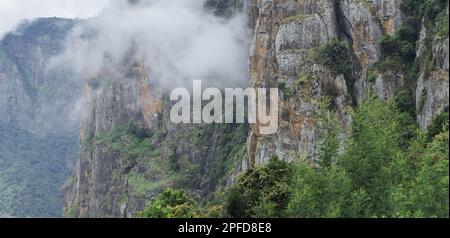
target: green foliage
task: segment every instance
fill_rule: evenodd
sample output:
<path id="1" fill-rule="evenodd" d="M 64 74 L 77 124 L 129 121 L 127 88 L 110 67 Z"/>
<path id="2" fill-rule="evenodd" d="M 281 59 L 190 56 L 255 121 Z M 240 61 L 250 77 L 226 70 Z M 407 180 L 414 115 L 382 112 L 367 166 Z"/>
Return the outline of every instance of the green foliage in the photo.
<path id="1" fill-rule="evenodd" d="M 204 148 L 204 150 L 213 153 L 203 155 L 212 158 L 209 162 L 211 167 L 210 171 L 202 171 L 199 163 L 194 163 L 188 159 L 185 155 L 173 153 L 172 160 L 172 167 L 179 168 L 175 171 L 180 175 L 182 187 L 188 189 L 196 190 L 200 189 L 202 176 L 206 172 L 209 179 L 208 183 L 213 188 L 220 186 L 225 186 L 228 178 L 233 171 L 236 163 L 241 163 L 243 159 L 247 157 L 247 150 L 246 143 L 248 136 L 249 128 L 249 124 L 208 124 L 197 127 L 190 130 L 188 141 L 192 141 L 195 148 Z M 215 148 L 211 151 L 207 148 Z"/>
<path id="2" fill-rule="evenodd" d="M 224 216 L 223 205 L 210 205 L 212 206 L 208 206 L 201 217 L 204 218 L 220 218 Z"/>
<path id="3" fill-rule="evenodd" d="M 401 112 L 398 117 L 399 123 L 399 128 L 401 128 L 400 133 L 400 144 L 402 149 L 405 150 L 407 149 L 411 141 L 417 134 L 418 127 L 416 122 L 414 118 L 410 114 L 405 112 Z"/>
<path id="4" fill-rule="evenodd" d="M 286 208 L 289 196 L 289 183 L 291 178 L 292 172 L 287 162 L 282 161 L 277 158 L 271 158 L 267 165 L 268 166 L 252 168 L 244 175 L 239 180 L 235 186 L 231 189 L 227 199 L 227 203 L 226 207 L 229 216 L 238 218 L 261 217 L 282 217 L 282 211 Z"/>
<path id="5" fill-rule="evenodd" d="M 277 204 L 264 197 L 251 209 L 252 217 L 255 218 L 267 218 L 280 217 L 277 213 Z"/>
<path id="6" fill-rule="evenodd" d="M 347 173 L 342 169 L 335 166 L 328 169 L 323 169 L 317 170 L 308 165 L 303 163 L 296 166 L 295 175 L 291 187 L 292 194 L 286 213 L 288 217 L 314 218 L 325 217 L 353 217 L 350 204 L 353 202 L 352 182 Z"/>
<path id="7" fill-rule="evenodd" d="M 141 218 L 194 218 L 199 217 L 198 213 L 199 213 L 197 204 L 192 200 L 186 192 L 179 190 L 166 189 L 166 190 L 153 200 L 152 200 L 150 204 L 144 211 L 140 212 L 137 216 Z"/>
<path id="8" fill-rule="evenodd" d="M 416 134 L 417 127 L 414 119 L 416 114 L 416 110 L 413 98 L 409 90 L 398 90 L 394 98 L 395 106 L 399 111 L 398 122 L 399 120 L 399 127 L 402 128 L 400 135 L 400 143 L 403 149 L 407 149 L 409 142 L 413 139 Z"/>
<path id="9" fill-rule="evenodd" d="M 413 191 L 410 198 L 413 201 L 407 201 L 413 204 L 412 210 L 413 216 L 424 217 L 449 217 L 449 175 L 448 170 L 449 166 L 448 159 L 449 154 L 448 149 L 449 142 L 448 137 L 448 131 L 444 134 L 442 134 L 434 140 L 432 144 L 426 150 L 425 155 L 418 158 L 419 162 L 418 164 L 417 177 L 413 179 L 411 187 Z"/>
<path id="10" fill-rule="evenodd" d="M 103 146 L 109 151 L 118 153 L 121 159 L 124 163 L 128 162 L 132 162 L 136 160 L 147 161 L 153 158 L 157 158 L 161 156 L 161 150 L 152 142 L 160 136 L 163 132 L 158 132 L 154 133 L 150 130 L 145 128 L 146 127 L 139 126 L 130 121 L 130 122 L 118 127 L 111 131 L 101 133 L 93 139 L 93 143 L 98 146 Z"/>
<path id="11" fill-rule="evenodd" d="M 421 22 L 422 18 L 424 19 L 424 23 L 427 28 L 432 28 L 440 17 L 445 14 L 446 5 L 448 4 L 448 0 L 403 0 L 401 4 L 401 9 L 404 13 L 408 13 L 409 21 Z"/>
<path id="12" fill-rule="evenodd" d="M 417 30 L 411 26 L 407 25 L 403 25 L 398 31 L 396 35 L 387 35 L 383 37 L 381 44 L 381 50 L 383 58 L 382 63 L 377 67 L 384 70 L 388 69 L 393 70 L 397 70 L 408 69 L 412 64 L 416 56 L 416 47 L 415 47 L 418 34 Z"/>
<path id="13" fill-rule="evenodd" d="M 410 114 L 408 115 L 415 116 L 416 114 L 416 107 L 414 103 L 413 96 L 412 96 L 410 91 L 406 90 L 400 90 L 396 92 L 394 100 L 397 107 L 400 111 L 400 112 L 404 112 Z"/>
<path id="14" fill-rule="evenodd" d="M 447 13 L 446 15 L 444 10 L 444 13 L 441 14 L 441 16 L 438 24 L 439 28 L 437 33 L 438 37 L 443 38 L 445 38 L 449 36 L 449 16 Z"/>
<path id="15" fill-rule="evenodd" d="M 138 125 L 130 121 L 130 122 L 120 126 L 111 131 L 105 132 L 101 132 L 93 138 L 89 138 L 83 143 L 88 147 L 94 145 L 105 153 L 109 153 L 113 157 L 117 157 L 120 167 L 112 171 L 112 180 L 117 180 L 123 175 L 126 179 L 127 183 L 134 194 L 142 196 L 159 189 L 174 181 L 177 177 L 170 170 L 170 166 L 169 162 L 162 158 L 162 149 L 157 143 L 160 138 L 164 135 L 164 131 L 153 131 Z M 148 169 L 135 170 L 136 164 Z M 160 171 L 168 171 L 165 173 L 161 174 Z"/>
<path id="16" fill-rule="evenodd" d="M 136 193 L 141 194 L 145 194 L 149 192 L 153 191 L 161 187 L 165 184 L 166 181 L 162 180 L 156 182 L 152 182 L 150 181 L 142 175 L 138 173 L 134 172 L 131 173 L 126 176 L 128 184 L 133 188 L 133 189 Z"/>
<path id="17" fill-rule="evenodd" d="M 410 23 L 411 24 L 403 24 L 398 30 L 395 37 L 397 37 L 399 41 L 408 42 L 412 43 L 413 42 L 417 39 L 419 32 L 417 28 L 415 27 Z"/>
<path id="18" fill-rule="evenodd" d="M 132 123 L 128 123 L 127 128 L 127 132 L 132 135 L 140 139 L 150 138 L 153 136 L 153 132 L 149 129 L 144 127 L 138 127 L 136 124 Z"/>
<path id="19" fill-rule="evenodd" d="M 318 121 L 316 127 L 316 149 L 315 147 L 317 161 L 317 165 L 322 168 L 330 168 L 336 161 L 339 155 L 340 139 L 341 129 L 337 118 L 335 112 L 329 111 L 330 105 L 328 99 L 324 99 L 321 103 L 319 109 L 317 119 L 318 117 Z"/>
<path id="20" fill-rule="evenodd" d="M 346 76 L 350 74 L 352 67 L 352 59 L 350 51 L 348 44 L 338 40 L 339 39 L 332 39 L 330 42 L 320 46 L 316 50 L 315 48 L 316 52 L 311 55 L 314 61 L 330 69 L 334 75 L 344 75 Z"/>
<path id="21" fill-rule="evenodd" d="M 371 201 L 371 206 L 374 211 L 374 216 L 389 216 L 390 205 L 387 200 L 388 196 L 389 178 L 385 172 L 385 166 L 390 163 L 401 152 L 400 147 L 400 131 L 397 112 L 392 110 L 389 105 L 376 98 L 368 98 L 362 102 L 354 115 L 354 119 L 352 129 L 352 137 L 348 143 L 341 165 L 349 174 L 353 182 L 354 189 L 362 189 L 366 191 Z"/>
<path id="22" fill-rule="evenodd" d="M 287 82 L 278 82 L 278 88 L 282 93 L 283 100 L 287 101 L 293 97 L 295 93 L 293 89 L 292 88 L 287 86 L 286 83 Z"/>
<path id="23" fill-rule="evenodd" d="M 313 77 L 314 76 L 310 73 L 306 73 L 302 72 L 302 74 L 301 72 L 298 79 L 295 83 L 295 86 L 300 87 L 307 85 L 308 83 L 312 81 Z"/>
<path id="24" fill-rule="evenodd" d="M 423 110 L 427 101 L 428 92 L 426 88 L 424 88 L 421 93 L 420 97 L 416 100 L 418 100 L 418 107 L 417 109 L 420 114 Z"/>
<path id="25" fill-rule="evenodd" d="M 422 15 L 422 8 L 424 4 L 425 1 L 423 0 L 403 0 L 401 3 L 400 7 L 403 12 L 408 13 L 410 14 L 408 15 L 419 17 Z"/>
<path id="26" fill-rule="evenodd" d="M 398 93 L 398 100 L 394 103 L 386 103 L 374 97 L 365 98 L 353 115 L 353 121 L 351 137 L 347 143 L 343 155 L 339 155 L 336 140 L 338 132 L 334 118 L 327 109 L 327 104 L 323 103 L 319 115 L 319 141 L 328 146 L 317 146 L 317 165 L 313 166 L 305 159 L 287 163 L 272 159 L 266 166 L 253 168 L 239 179 L 236 185 L 231 188 L 228 194 L 226 206 L 229 216 L 236 217 L 290 217 L 313 218 L 342 217 L 449 217 L 449 179 L 448 148 L 449 138 L 448 114 L 436 120 L 437 134 L 430 143 L 426 133 L 416 132 L 410 138 L 404 136 L 405 125 L 414 124 L 414 120 L 410 121 L 401 118 L 404 117 L 411 118 L 408 112 L 403 112 L 395 107 L 407 109 L 410 107 L 402 107 L 402 93 Z M 279 194 L 278 199 L 270 194 Z M 274 171 L 286 171 L 281 174 Z M 330 143 L 323 143 L 329 139 Z"/>
<path id="27" fill-rule="evenodd" d="M 448 4 L 448 0 L 426 0 L 428 1 L 423 1 L 422 9 L 423 13 L 422 15 L 424 18 L 424 23 L 427 28 L 433 28 L 438 21 L 438 20 L 441 15 L 445 15 L 445 11 L 446 7 Z"/>
<path id="28" fill-rule="evenodd" d="M 449 122 L 449 113 L 450 112 L 446 111 L 441 113 L 434 119 L 433 119 L 432 123 L 429 128 L 428 131 L 427 135 L 429 140 L 431 141 L 433 138 L 443 132 L 444 132 L 446 124 L 447 126 Z"/>
<path id="29" fill-rule="evenodd" d="M 418 73 L 420 69 L 427 74 L 434 70 L 435 64 L 432 52 L 432 44 L 433 36 L 436 35 L 442 38 L 448 36 L 448 15 L 445 10 L 449 0 L 404 0 L 401 4 L 401 9 L 406 15 L 402 25 L 393 37 L 389 35 L 384 36 L 381 44 L 382 54 L 382 59 L 374 66 L 378 71 L 383 73 L 387 70 L 402 71 L 410 82 L 415 82 L 418 77 Z M 423 41 L 423 46 L 420 53 L 420 57 L 416 57 L 416 47 L 419 36 L 419 32 L 422 25 L 422 18 L 426 31 L 425 38 Z"/>
<path id="30" fill-rule="evenodd" d="M 373 83 L 377 80 L 378 74 L 377 76 L 378 72 L 377 69 L 373 68 L 371 68 L 368 72 L 367 80 L 372 83 Z"/>
<path id="31" fill-rule="evenodd" d="M 390 201 L 396 206 L 393 206 L 393 216 L 398 217 L 449 217 L 449 166 L 448 159 L 449 153 L 448 148 L 449 140 L 448 122 L 443 132 L 435 137 L 431 143 L 427 143 L 428 137 L 422 132 L 412 143 L 406 156 L 397 158 L 391 167 L 391 173 L 396 183 L 392 188 Z"/>
<path id="32" fill-rule="evenodd" d="M 76 159 L 79 144 L 77 136 L 56 134 L 51 134 L 44 137 L 37 135 L 9 126 L 0 126 L 0 214 L 16 217 L 61 217 L 62 213 L 61 188 L 64 182 L 71 174 L 71 169 Z"/>

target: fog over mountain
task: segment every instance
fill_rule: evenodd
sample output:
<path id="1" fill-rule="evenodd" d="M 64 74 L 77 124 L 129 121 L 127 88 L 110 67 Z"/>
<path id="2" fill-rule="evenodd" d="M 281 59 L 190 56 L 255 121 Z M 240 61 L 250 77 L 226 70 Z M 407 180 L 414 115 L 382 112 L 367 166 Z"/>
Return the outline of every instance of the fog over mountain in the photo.
<path id="1" fill-rule="evenodd" d="M 22 24 L 16 31 L 7 34 L 0 42 L 0 129 L 1 133 L 0 142 L 0 213 L 12 216 L 25 217 L 51 217 L 60 216 L 61 212 L 60 189 L 66 179 L 72 172 L 78 152 L 79 142 L 79 123 L 69 117 L 82 92 L 82 83 L 67 67 L 53 68 L 47 67 L 51 58 L 63 51 L 65 39 L 76 22 L 72 20 L 55 18 L 45 18 Z"/>
<path id="2" fill-rule="evenodd" d="M 58 58 L 53 59 L 55 64 L 61 63 L 74 66 L 81 78 L 91 77 L 105 68 L 113 70 L 122 64 L 130 54 L 150 68 L 150 77 L 164 86 L 170 87 L 187 85 L 185 81 L 189 82 L 195 79 L 213 81 L 216 86 L 235 86 L 248 84 L 248 69 L 247 63 L 250 40 L 250 30 L 242 13 L 238 14 L 230 19 L 219 18 L 209 11 L 205 11 L 205 0 L 176 0 L 166 1 L 162 0 L 128 1 L 115 1 L 97 17 L 83 21 L 68 39 L 65 53 Z"/>
<path id="3" fill-rule="evenodd" d="M 209 217 L 213 218 L 308 217 L 449 217 L 449 211 L 449 111 L 449 0 L 115 0 L 0 0 L 0 217 L 23 217 L 130 218 Z M 264 123 L 174 123 L 170 115 L 175 103 L 169 96 L 171 88 L 192 87 L 192 80 L 202 80 L 203 87 L 278 88 L 279 95 L 266 103 L 278 103 L 278 128 L 272 135 L 263 133 Z"/>
<path id="4" fill-rule="evenodd" d="M 39 17 L 53 17 L 76 18 L 83 18 L 92 17 L 100 13 L 102 9 L 110 4 L 110 2 L 116 0 L 97 0 L 93 1 L 89 0 L 80 0 L 76 1 L 70 0 L 43 0 L 39 1 L 31 0 L 2 0 L 0 3 L 0 37 L 4 34 L 10 31 L 20 23 L 26 19 L 30 20 Z"/>
<path id="5" fill-rule="evenodd" d="M 205 1 L 162 0 L 144 1 L 46 1 L 38 3 L 34 1 L 1 1 L 0 8 L 1 30 L 6 30 L 19 21 L 15 18 L 32 18 L 36 16 L 95 17 L 84 19 L 39 18 L 22 22 L 13 32 L 4 35 L 0 47 L 0 100 L 0 126 L 2 133 L 0 157 L 0 214 L 15 216 L 61 216 L 61 187 L 73 170 L 78 152 L 79 120 L 85 109 L 82 90 L 86 81 L 102 72 L 108 71 L 119 79 L 126 76 L 120 69 L 127 57 L 133 57 L 150 69 L 150 78 L 162 86 L 187 86 L 192 79 L 210 80 L 217 86 L 244 84 L 248 83 L 246 64 L 249 44 L 249 34 L 244 16 L 238 15 L 229 19 L 218 17 L 205 8 Z"/>

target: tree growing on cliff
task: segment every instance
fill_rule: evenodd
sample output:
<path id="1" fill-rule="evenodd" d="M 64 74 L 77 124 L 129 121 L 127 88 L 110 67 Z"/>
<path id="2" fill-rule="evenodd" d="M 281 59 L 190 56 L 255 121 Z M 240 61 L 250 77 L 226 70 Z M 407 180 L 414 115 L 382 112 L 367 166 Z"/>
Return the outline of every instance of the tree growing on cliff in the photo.
<path id="1" fill-rule="evenodd" d="M 152 200 L 150 204 L 144 211 L 140 212 L 137 216 L 141 218 L 194 218 L 199 217 L 198 207 L 195 201 L 192 200 L 187 193 L 181 190 L 166 189 L 165 191 L 153 200 Z"/>
<path id="2" fill-rule="evenodd" d="M 351 72 L 352 66 L 351 58 L 352 59 L 351 53 L 348 44 L 335 38 L 329 42 L 320 46 L 313 50 L 311 54 L 312 60 L 319 64 L 320 64 L 330 69 L 335 76 L 340 75 L 348 76 Z"/>

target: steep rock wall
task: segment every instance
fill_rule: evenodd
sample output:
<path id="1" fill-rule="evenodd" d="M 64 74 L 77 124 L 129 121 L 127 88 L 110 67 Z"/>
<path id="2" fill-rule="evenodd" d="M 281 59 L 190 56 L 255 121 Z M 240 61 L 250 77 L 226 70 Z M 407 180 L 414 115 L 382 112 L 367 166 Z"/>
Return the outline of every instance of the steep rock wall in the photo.
<path id="1" fill-rule="evenodd" d="M 275 135 L 260 135 L 258 124 L 248 127 L 235 125 L 174 125 L 169 122 L 170 105 L 166 96 L 148 77 L 148 70 L 143 65 L 131 63 L 125 66 L 116 66 L 124 70 L 119 76 L 103 72 L 85 87 L 89 111 L 82 125 L 81 136 L 83 143 L 76 174 L 66 187 L 64 200 L 66 216 L 89 217 L 131 217 L 164 188 L 169 186 L 186 188 L 203 199 L 208 199 L 217 188 L 233 183 L 238 173 L 252 166 L 264 164 L 273 156 L 292 161 L 300 154 L 314 159 L 318 105 L 323 96 L 329 96 L 335 112 L 343 128 L 341 136 L 343 143 L 349 134 L 352 108 L 366 95 L 374 91 L 380 98 L 388 100 L 393 98 L 397 90 L 407 87 L 415 89 L 416 85 L 407 85 L 402 72 L 396 71 L 377 72 L 374 78 L 369 77 L 372 67 L 382 59 L 381 44 L 384 36 L 395 34 L 405 18 L 401 10 L 401 0 L 248 0 L 243 2 L 243 9 L 248 12 L 250 26 L 253 30 L 253 42 L 251 46 L 249 59 L 250 85 L 254 87 L 280 88 L 280 126 Z M 433 50 L 438 67 L 432 75 L 439 75 L 440 79 L 421 73 L 416 92 L 424 95 L 424 105 L 419 114 L 418 121 L 423 128 L 441 111 L 448 107 L 448 39 L 434 39 Z M 314 55 L 320 47 L 336 40 L 347 43 L 350 56 L 350 72 L 338 73 L 314 60 Z M 103 77 L 116 79 L 112 83 L 104 82 Z M 130 130 L 130 121 L 134 129 Z"/>
<path id="2" fill-rule="evenodd" d="M 336 111 L 345 129 L 350 120 L 349 112 L 354 98 L 360 98 L 367 92 L 366 88 L 375 88 L 377 92 L 385 98 L 392 97 L 393 91 L 391 84 L 396 84 L 396 79 L 378 83 L 370 86 L 367 80 L 367 74 L 370 67 L 380 60 L 380 44 L 383 34 L 392 34 L 401 23 L 401 14 L 399 8 L 399 1 L 332 1 L 328 0 L 316 1 L 277 1 L 252 1 L 250 10 L 255 18 L 254 40 L 250 56 L 251 83 L 255 86 L 273 87 L 281 84 L 291 91 L 285 90 L 280 107 L 283 121 L 277 135 L 269 136 L 258 135 L 258 126 L 254 126 L 250 140 L 250 160 L 257 164 L 263 163 L 273 155 L 290 160 L 299 153 L 310 156 L 314 155 L 315 113 L 320 98 L 327 95 L 327 88 L 333 87 L 337 92 L 332 95 L 332 99 L 337 106 Z M 309 52 L 314 48 L 331 41 L 333 38 L 349 43 L 353 56 L 352 75 L 334 75 L 327 69 L 317 64 L 308 62 Z M 310 81 L 300 86 L 294 84 L 306 76 Z"/>
<path id="3" fill-rule="evenodd" d="M 81 151 L 75 174 L 63 190 L 64 214 L 69 217 L 133 217 L 146 206 L 149 201 L 167 187 L 183 188 L 202 198 L 208 198 L 219 187 L 232 183 L 236 172 L 240 171 L 243 159 L 247 157 L 245 143 L 249 131 L 245 125 L 204 125 L 172 124 L 169 115 L 172 103 L 168 101 L 167 96 L 149 76 L 149 69 L 137 63 L 114 67 L 125 69 L 121 72 L 107 73 L 103 72 L 88 82 L 85 91 L 87 110 L 81 129 Z"/>
<path id="4" fill-rule="evenodd" d="M 442 36 L 437 35 L 435 31 L 431 31 L 425 27 L 422 27 L 421 36 L 419 41 L 418 54 L 420 57 L 424 50 L 431 50 L 432 54 L 432 59 L 435 66 L 431 71 L 422 66 L 421 68 L 416 90 L 417 118 L 417 122 L 422 129 L 427 129 L 438 114 L 444 111 L 448 111 L 449 101 L 449 40 L 448 35 Z M 431 49 L 427 48 L 426 37 L 430 37 L 431 45 Z M 448 3 L 447 5 L 446 12 L 448 18 Z"/>

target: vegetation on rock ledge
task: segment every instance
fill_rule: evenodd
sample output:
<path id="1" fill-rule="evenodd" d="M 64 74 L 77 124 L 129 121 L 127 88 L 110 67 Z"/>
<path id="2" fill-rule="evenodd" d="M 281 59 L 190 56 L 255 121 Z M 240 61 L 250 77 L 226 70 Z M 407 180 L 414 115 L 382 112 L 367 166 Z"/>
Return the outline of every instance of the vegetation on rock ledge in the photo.
<path id="1" fill-rule="evenodd" d="M 398 105 L 392 102 L 386 103 L 374 97 L 369 97 L 364 100 L 354 114 L 351 137 L 346 144 L 342 153 L 338 152 L 340 146 L 318 146 L 320 157 L 312 164 L 301 158 L 291 163 L 272 158 L 266 166 L 252 168 L 240 177 L 237 183 L 221 195 L 226 205 L 220 208 L 216 216 L 241 218 L 246 217 L 260 218 L 275 217 L 299 217 L 304 218 L 339 217 L 449 217 L 449 182 L 448 159 L 449 127 L 448 116 L 435 123 L 437 129 L 441 125 L 441 130 L 434 130 L 431 142 L 425 132 L 417 131 L 414 137 L 406 140 L 402 133 L 401 120 L 402 113 L 397 109 Z M 161 204 L 161 198 L 156 198 L 140 216 L 155 218 L 155 214 L 165 214 L 168 206 L 170 216 L 179 211 L 187 211 L 177 217 L 206 216 L 207 207 L 203 208 L 182 193 L 184 198 L 175 210 L 170 203 Z M 336 130 L 339 125 L 324 111 L 320 114 L 324 123 L 322 137 L 329 142 L 336 141 Z M 217 206 L 208 208 L 215 210 Z"/>

